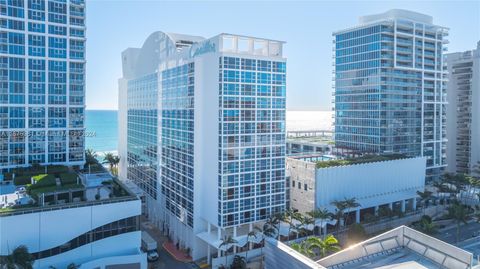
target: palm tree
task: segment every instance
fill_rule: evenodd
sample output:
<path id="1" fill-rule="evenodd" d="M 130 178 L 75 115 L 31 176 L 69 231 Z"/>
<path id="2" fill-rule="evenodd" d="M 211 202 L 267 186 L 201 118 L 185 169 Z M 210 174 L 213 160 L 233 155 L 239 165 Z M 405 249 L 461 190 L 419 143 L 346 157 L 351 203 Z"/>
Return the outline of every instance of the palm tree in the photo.
<path id="1" fill-rule="evenodd" d="M 315 254 L 308 246 L 306 241 L 302 241 L 301 243 L 291 243 L 290 246 L 293 249 L 303 255 L 309 257 L 313 257 Z"/>
<path id="2" fill-rule="evenodd" d="M 250 231 L 247 235 L 247 239 L 248 245 L 246 252 L 246 255 L 245 260 L 248 261 L 248 251 L 249 251 L 251 247 L 251 243 L 250 239 L 252 238 L 256 239 L 257 238 L 257 234 L 256 231 L 252 231 L 254 230 Z M 256 227 L 255 227 L 255 228 L 259 229 Z"/>
<path id="3" fill-rule="evenodd" d="M 315 223 L 315 219 L 311 217 L 307 216 L 303 216 L 301 220 L 301 223 L 304 228 L 303 228 L 300 232 L 301 235 L 302 231 L 302 230 L 306 233 L 304 234 L 309 234 L 309 230 L 310 231 L 307 227 L 310 225 L 313 225 L 313 227 Z M 312 229 L 312 233 L 313 235 L 313 231 Z"/>
<path id="4" fill-rule="evenodd" d="M 230 269 L 246 269 L 246 258 L 242 257 L 238 255 L 236 255 L 233 260 L 232 265 L 231 263 Z"/>
<path id="5" fill-rule="evenodd" d="M 420 199 L 423 204 L 423 208 L 424 214 L 425 215 L 426 208 L 428 204 L 428 201 L 431 197 L 433 192 L 425 190 L 424 192 L 418 191 L 416 192 Z"/>
<path id="6" fill-rule="evenodd" d="M 448 209 L 448 216 L 452 218 L 455 221 L 456 225 L 456 241 L 458 244 L 460 232 L 460 226 L 462 223 L 465 224 L 467 223 L 467 217 L 468 213 L 467 210 L 464 205 L 463 205 L 457 201 L 455 201 Z"/>
<path id="7" fill-rule="evenodd" d="M 423 215 L 421 219 L 414 227 L 415 228 L 426 234 L 431 235 L 436 233 L 437 232 L 437 228 L 435 224 L 432 221 L 431 217 L 427 215 Z"/>
<path id="8" fill-rule="evenodd" d="M 109 166 L 109 170 L 111 171 L 113 170 L 114 162 L 114 156 L 113 154 L 109 152 L 104 155 L 103 162 L 101 163 L 106 164 L 110 165 Z"/>
<path id="9" fill-rule="evenodd" d="M 87 149 L 85 152 L 86 162 L 86 166 L 92 165 L 97 163 L 97 159 L 98 155 L 95 151 L 91 149 Z"/>
<path id="10" fill-rule="evenodd" d="M 118 156 L 114 156 L 112 160 L 113 165 L 114 169 L 114 171 L 112 171 L 113 174 L 117 176 L 118 176 L 118 166 L 120 162 L 120 157 Z"/>
<path id="11" fill-rule="evenodd" d="M 278 218 L 274 216 L 270 216 L 272 217 L 267 218 L 263 226 L 263 230 L 262 231 L 265 236 L 272 237 L 272 238 L 279 234 L 279 228 L 277 228 L 277 226 L 279 223 L 280 222 Z"/>
<path id="12" fill-rule="evenodd" d="M 340 227 L 340 223 L 341 221 L 344 217 L 344 212 L 346 208 L 344 201 L 334 200 L 331 204 L 336 207 L 336 211 L 335 216 L 337 220 L 337 232 L 339 231 Z M 344 224 L 345 226 L 345 223 Z"/>
<path id="13" fill-rule="evenodd" d="M 344 203 L 346 211 L 350 211 L 350 209 L 353 209 L 361 206 L 360 203 L 358 203 L 356 198 L 354 197 L 350 198 L 346 198 L 344 199 Z M 347 222 L 348 223 L 350 216 L 349 212 L 348 212 L 345 219 L 345 226 Z"/>
<path id="14" fill-rule="evenodd" d="M 219 246 L 219 248 L 225 247 L 224 256 L 225 254 L 225 266 L 228 267 L 228 259 L 227 261 L 228 255 L 227 257 L 228 249 L 232 246 L 229 246 L 229 245 L 237 243 L 237 241 L 230 236 L 226 236 L 221 240 L 222 242 Z"/>
<path id="15" fill-rule="evenodd" d="M 337 239 L 332 235 L 328 235 L 325 239 L 323 239 L 316 237 L 310 237 L 305 240 L 307 243 L 309 247 L 308 248 L 313 251 L 313 250 L 318 249 L 319 252 L 321 257 L 325 257 L 327 254 L 338 251 L 340 250 L 339 243 Z"/>
<path id="16" fill-rule="evenodd" d="M 4 257 L 0 260 L 0 264 L 6 268 L 11 269 L 19 268 L 24 269 L 32 269 L 33 267 L 34 261 L 35 261 L 33 256 L 29 253 L 28 248 L 24 245 L 20 245 L 13 250 L 12 253 L 5 257 Z"/>
<path id="17" fill-rule="evenodd" d="M 306 213 L 308 215 L 316 220 L 317 219 L 321 220 L 320 221 L 320 234 L 322 237 L 322 231 L 323 225 L 325 222 L 330 220 L 333 219 L 334 215 L 334 214 L 330 212 L 326 209 L 315 209 L 311 211 Z"/>

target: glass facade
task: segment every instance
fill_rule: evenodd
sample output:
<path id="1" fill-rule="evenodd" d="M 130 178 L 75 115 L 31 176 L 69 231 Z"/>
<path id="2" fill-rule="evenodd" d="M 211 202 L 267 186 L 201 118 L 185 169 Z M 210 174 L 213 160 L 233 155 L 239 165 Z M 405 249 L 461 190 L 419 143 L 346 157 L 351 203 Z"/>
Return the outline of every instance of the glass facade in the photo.
<path id="1" fill-rule="evenodd" d="M 157 110 L 158 82 L 158 72 L 128 81 L 128 97 L 127 102 L 128 106 L 127 117 L 127 164 L 128 162 L 127 176 L 148 195 L 154 199 L 157 199 L 158 182 L 157 184 L 158 167 L 157 144 L 157 120 L 158 114 Z"/>
<path id="2" fill-rule="evenodd" d="M 84 140 L 85 52 L 85 4 L 83 0 L 58 0 L 54 1 L 34 0 L 0 0 L 0 156 L 0 168 L 8 168 L 36 163 L 82 164 L 84 160 Z"/>
<path id="3" fill-rule="evenodd" d="M 349 150 L 354 153 L 402 153 L 408 156 L 427 156 L 427 175 L 431 178 L 438 176 L 446 165 L 446 142 L 445 138 L 446 118 L 446 84 L 442 59 L 443 45 L 443 33 L 440 27 L 403 20 L 395 20 L 376 23 L 335 34 L 335 135 L 336 147 Z"/>
<path id="4" fill-rule="evenodd" d="M 162 86 L 161 103 L 162 107 L 161 142 L 161 165 L 162 173 L 161 177 L 162 193 L 165 197 L 166 201 L 165 206 L 167 210 L 189 226 L 193 228 L 194 216 L 194 206 L 193 202 L 194 198 L 194 97 L 195 67 L 193 62 L 162 71 Z"/>
<path id="5" fill-rule="evenodd" d="M 263 220 L 272 214 L 285 210 L 286 198 L 285 153 L 286 66 L 285 62 L 234 57 L 219 57 L 219 153 L 218 198 L 219 202 L 218 213 L 218 226 L 226 227 Z"/>

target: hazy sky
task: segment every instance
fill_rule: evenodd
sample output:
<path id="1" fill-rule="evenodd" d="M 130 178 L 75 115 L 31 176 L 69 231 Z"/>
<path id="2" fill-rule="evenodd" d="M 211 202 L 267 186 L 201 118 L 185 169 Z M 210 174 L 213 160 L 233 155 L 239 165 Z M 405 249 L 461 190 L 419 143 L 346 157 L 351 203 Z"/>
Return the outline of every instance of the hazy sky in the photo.
<path id="1" fill-rule="evenodd" d="M 287 108 L 291 110 L 310 109 L 329 109 L 331 105 L 332 91 L 332 32 L 355 25 L 359 16 L 379 13 L 394 8 L 408 9 L 433 16 L 435 24 L 450 27 L 449 52 L 463 51 L 475 48 L 477 42 L 480 38 L 480 1 L 314 1 L 266 1 L 262 2 L 252 1 L 237 2 L 229 1 L 145 1 L 135 0 L 123 1 L 87 0 L 87 109 L 117 109 L 117 81 L 121 76 L 121 52 L 128 47 L 141 47 L 148 35 L 155 31 L 174 32 L 209 37 L 222 33 L 249 35 L 286 41 L 283 55 L 287 57 Z"/>

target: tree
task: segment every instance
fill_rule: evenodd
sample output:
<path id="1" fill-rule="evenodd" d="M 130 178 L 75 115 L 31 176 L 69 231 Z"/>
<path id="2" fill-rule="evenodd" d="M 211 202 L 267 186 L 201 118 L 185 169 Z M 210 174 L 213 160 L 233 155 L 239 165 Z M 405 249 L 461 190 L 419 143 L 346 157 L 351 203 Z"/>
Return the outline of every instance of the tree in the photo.
<path id="1" fill-rule="evenodd" d="M 339 231 L 340 227 L 341 221 L 344 217 L 344 213 L 346 208 L 346 205 L 344 201 L 335 200 L 331 202 L 332 205 L 336 207 L 336 211 L 335 216 L 337 220 L 337 232 Z M 344 224 L 345 226 L 345 223 Z"/>
<path id="2" fill-rule="evenodd" d="M 320 234 L 322 237 L 322 232 L 323 224 L 327 225 L 324 223 L 327 222 L 333 219 L 334 215 L 334 214 L 330 212 L 326 209 L 319 209 L 317 208 L 312 211 L 305 213 L 316 220 L 317 219 L 321 220 L 320 221 Z"/>
<path id="3" fill-rule="evenodd" d="M 355 223 L 350 226 L 348 231 L 347 234 L 349 242 L 350 243 L 355 243 L 363 240 L 366 239 L 367 235 L 367 234 L 363 226 L 359 223 Z"/>
<path id="4" fill-rule="evenodd" d="M 345 198 L 344 202 L 345 208 L 346 206 L 346 211 L 350 211 L 350 209 L 353 209 L 361 206 L 360 203 L 358 203 L 355 197 L 351 197 L 353 198 Z M 345 223 L 348 223 L 349 219 L 350 212 L 348 212 L 345 219 Z"/>
<path id="5" fill-rule="evenodd" d="M 86 166 L 97 164 L 98 161 L 97 160 L 98 155 L 95 151 L 91 149 L 87 149 L 85 152 L 86 164 Z"/>
<path id="6" fill-rule="evenodd" d="M 229 250 L 231 246 L 229 246 L 238 242 L 230 236 L 226 236 L 221 240 L 222 242 L 219 246 L 219 248 L 225 247 L 224 256 L 225 254 L 225 266 L 227 266 L 228 262 L 227 258 L 228 248 Z"/>
<path id="7" fill-rule="evenodd" d="M 453 201 L 455 202 L 448 208 L 448 216 L 452 218 L 455 221 L 456 225 L 456 241 L 458 244 L 459 240 L 460 230 L 460 226 L 462 223 L 465 224 L 467 223 L 467 217 L 468 213 L 466 207 L 457 201 Z"/>
<path id="8" fill-rule="evenodd" d="M 310 249 L 309 249 L 307 244 L 306 241 L 302 241 L 301 243 L 291 243 L 290 247 L 301 254 L 308 257 L 312 257 L 316 254 Z"/>
<path id="9" fill-rule="evenodd" d="M 300 227 L 299 234 L 304 235 L 302 234 L 308 235 L 310 230 L 307 228 L 309 225 L 313 225 L 313 227 L 315 223 L 315 219 L 311 217 L 307 216 L 302 216 L 301 220 L 301 224 L 302 228 L 301 229 Z"/>
<path id="10" fill-rule="evenodd" d="M 423 208 L 424 214 L 425 216 L 426 207 L 428 206 L 428 202 L 432 195 L 432 192 L 430 191 L 425 190 L 424 192 L 418 191 L 416 192 L 420 199 L 423 204 Z"/>
<path id="11" fill-rule="evenodd" d="M 378 211 L 378 215 L 381 217 L 389 217 L 387 218 L 393 217 L 393 211 L 390 207 L 386 206 L 382 206 L 380 207 L 379 207 Z"/>
<path id="12" fill-rule="evenodd" d="M 34 261 L 35 261 L 33 256 L 29 253 L 28 249 L 25 245 L 21 245 L 17 247 L 8 255 L 0 260 L 0 264 L 5 268 L 10 269 L 14 269 L 18 268 L 25 269 L 32 269 L 33 267 Z"/>
<path id="13" fill-rule="evenodd" d="M 268 218 L 267 218 L 263 226 L 263 230 L 262 231 L 264 235 L 270 237 L 274 238 L 278 233 L 279 235 L 279 228 L 276 226 L 279 225 L 280 221 L 275 215 L 274 215 Z"/>
<path id="14" fill-rule="evenodd" d="M 109 170 L 112 171 L 113 169 L 115 160 L 114 159 L 114 155 L 111 153 L 109 152 L 104 155 L 103 162 L 101 163 L 106 164 L 110 165 L 109 166 Z"/>
<path id="15" fill-rule="evenodd" d="M 232 263 L 230 267 L 232 269 L 246 269 L 246 258 L 237 255 L 235 255 Z"/>
<path id="16" fill-rule="evenodd" d="M 426 215 L 423 215 L 418 223 L 414 224 L 413 227 L 418 230 L 426 234 L 431 235 L 437 233 L 437 227 L 433 222 L 430 216 Z"/>
<path id="17" fill-rule="evenodd" d="M 118 156 L 114 156 L 112 161 L 114 169 L 112 172 L 114 175 L 118 176 L 118 166 L 120 162 L 120 157 Z"/>
<path id="18" fill-rule="evenodd" d="M 256 239 L 257 237 L 257 232 L 253 230 L 251 231 L 247 234 L 247 238 L 248 246 L 247 248 L 245 260 L 248 261 L 248 252 L 250 249 L 250 245 L 251 247 L 250 243 L 252 238 Z M 259 229 L 256 227 L 254 227 L 254 229 Z"/>
<path id="19" fill-rule="evenodd" d="M 339 243 L 337 239 L 332 235 L 328 235 L 325 239 L 323 239 L 316 237 L 310 237 L 305 240 L 307 242 L 308 248 L 310 251 L 318 250 L 321 257 L 325 257 L 327 254 L 335 252 L 340 250 Z"/>

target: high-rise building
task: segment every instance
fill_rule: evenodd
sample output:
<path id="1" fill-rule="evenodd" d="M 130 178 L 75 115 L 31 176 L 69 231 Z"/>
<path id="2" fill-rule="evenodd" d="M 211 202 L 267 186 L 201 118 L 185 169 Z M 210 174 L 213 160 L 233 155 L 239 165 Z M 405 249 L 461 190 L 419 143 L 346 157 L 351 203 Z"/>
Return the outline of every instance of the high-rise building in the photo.
<path id="1" fill-rule="evenodd" d="M 220 241 L 229 235 L 238 241 L 235 245 L 239 250 L 247 244 L 246 237 L 255 224 L 278 212 L 284 211 L 286 202 L 285 155 L 285 118 L 286 60 L 282 55 L 283 42 L 239 35 L 223 34 L 207 39 L 201 37 L 155 32 L 145 42 L 141 49 L 129 48 L 122 53 L 123 75 L 119 82 L 120 100 L 120 118 L 128 119 L 126 125 L 121 126 L 119 152 L 123 160 L 120 166 L 120 178 L 134 181 L 146 194 L 147 213 L 150 219 L 166 232 L 181 248 L 190 249 L 193 258 L 210 257 L 211 250 L 220 252 Z"/>
<path id="2" fill-rule="evenodd" d="M 28 166 L 35 163 L 44 164 L 80 165 L 84 163 L 84 152 L 85 64 L 85 0 L 52 1 L 38 0 L 13 0 L 9 1 L 1 0 L 0 6 L 0 170 L 22 166 Z"/>
<path id="3" fill-rule="evenodd" d="M 449 78 L 447 90 L 448 101 L 447 114 L 447 124 L 448 152 L 447 156 L 448 164 L 448 171 L 455 173 L 471 174 L 480 161 L 480 57 L 480 41 L 476 49 L 471 51 L 452 53 L 446 55 L 446 61 L 449 73 Z"/>
<path id="4" fill-rule="evenodd" d="M 350 152 L 363 154 L 402 153 L 408 156 L 425 156 L 427 160 L 427 180 L 436 178 L 446 168 L 446 70 L 443 59 L 443 53 L 446 49 L 447 28 L 434 25 L 432 17 L 407 10 L 391 10 L 384 13 L 361 17 L 357 26 L 334 33 L 335 83 L 335 137 L 336 147 Z"/>

